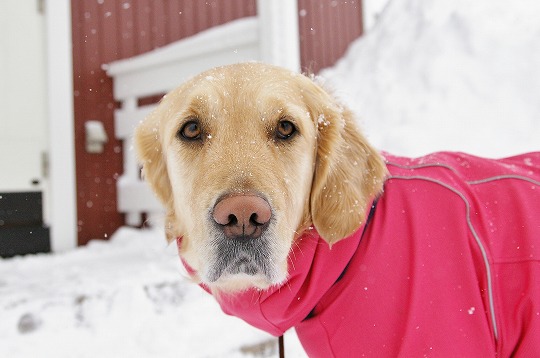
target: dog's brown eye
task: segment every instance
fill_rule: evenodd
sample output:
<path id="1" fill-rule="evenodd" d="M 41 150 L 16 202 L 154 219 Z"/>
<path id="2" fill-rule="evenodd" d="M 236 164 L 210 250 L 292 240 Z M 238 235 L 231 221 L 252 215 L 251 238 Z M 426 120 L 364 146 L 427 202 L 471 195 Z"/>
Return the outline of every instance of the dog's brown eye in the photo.
<path id="1" fill-rule="evenodd" d="M 288 139 L 292 137 L 296 132 L 296 128 L 294 124 L 291 122 L 287 120 L 283 120 L 278 123 L 278 125 L 276 131 L 276 136 L 280 139 Z"/>
<path id="2" fill-rule="evenodd" d="M 191 120 L 193 121 L 189 121 L 183 125 L 179 132 L 179 134 L 183 139 L 190 140 L 197 140 L 201 139 L 201 128 L 198 122 Z"/>

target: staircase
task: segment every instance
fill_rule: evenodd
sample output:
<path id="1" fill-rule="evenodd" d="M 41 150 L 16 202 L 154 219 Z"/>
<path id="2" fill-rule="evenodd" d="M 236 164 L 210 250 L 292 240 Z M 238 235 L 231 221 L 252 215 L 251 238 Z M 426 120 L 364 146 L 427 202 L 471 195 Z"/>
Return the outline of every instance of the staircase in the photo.
<path id="1" fill-rule="evenodd" d="M 0 193 L 0 257 L 6 258 L 18 255 L 32 254 L 37 253 L 50 252 L 50 239 L 49 228 L 43 224 L 42 192 L 11 192 L 9 193 Z"/>

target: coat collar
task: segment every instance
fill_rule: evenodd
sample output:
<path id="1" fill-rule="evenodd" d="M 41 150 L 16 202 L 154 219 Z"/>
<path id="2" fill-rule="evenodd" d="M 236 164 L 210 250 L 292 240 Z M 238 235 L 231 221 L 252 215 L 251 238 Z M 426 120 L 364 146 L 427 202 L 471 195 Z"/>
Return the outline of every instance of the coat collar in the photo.
<path id="1" fill-rule="evenodd" d="M 276 336 L 282 335 L 286 330 L 299 324 L 310 314 L 321 299 L 343 275 L 349 263 L 357 250 L 366 225 L 362 225 L 357 231 L 347 238 L 339 241 L 330 247 L 319 235 L 315 229 L 311 228 L 298 238 L 289 255 L 289 271 L 287 280 L 283 283 L 265 290 L 251 289 L 242 292 L 229 295 L 222 293 L 214 296 L 225 313 L 239 317 L 254 326 Z M 196 274 L 187 264 L 183 262 L 190 274 Z M 374 211 L 375 203 L 370 208 L 369 220 Z M 202 288 L 211 293 L 208 287 L 201 285 Z"/>

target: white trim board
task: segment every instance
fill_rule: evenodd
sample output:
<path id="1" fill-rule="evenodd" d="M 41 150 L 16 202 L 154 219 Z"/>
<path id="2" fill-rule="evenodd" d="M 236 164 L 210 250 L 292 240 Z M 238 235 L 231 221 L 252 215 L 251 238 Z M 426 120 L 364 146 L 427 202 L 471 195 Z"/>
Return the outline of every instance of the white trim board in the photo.
<path id="1" fill-rule="evenodd" d="M 50 194 L 49 201 L 51 233 L 51 247 L 53 252 L 70 250 L 77 246 L 77 223 L 75 165 L 73 91 L 72 49 L 71 40 L 72 29 L 70 0 L 45 1 L 47 61 L 48 121 L 49 128 Z"/>

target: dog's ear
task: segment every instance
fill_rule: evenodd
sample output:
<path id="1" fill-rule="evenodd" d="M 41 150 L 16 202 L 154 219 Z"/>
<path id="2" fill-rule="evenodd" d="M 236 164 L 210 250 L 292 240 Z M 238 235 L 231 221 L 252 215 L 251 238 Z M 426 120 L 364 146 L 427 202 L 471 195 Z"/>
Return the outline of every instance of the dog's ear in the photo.
<path id="1" fill-rule="evenodd" d="M 139 161 L 142 165 L 142 173 L 144 178 L 150 185 L 152 189 L 164 206 L 166 210 L 166 222 L 165 233 L 169 242 L 175 240 L 177 234 L 174 229 L 174 207 L 172 199 L 172 191 L 166 164 L 165 155 L 162 146 L 161 122 L 162 118 L 161 108 L 159 106 L 141 122 L 136 128 L 134 137 L 135 147 L 138 155 Z"/>
<path id="2" fill-rule="evenodd" d="M 387 171 L 382 157 L 367 141 L 358 129 L 351 111 L 341 106 L 333 97 L 312 81 L 308 81 L 312 84 L 303 88 L 303 93 L 311 115 L 317 127 L 317 147 L 315 168 L 310 201 L 311 221 L 320 234 L 330 245 L 348 236 L 354 232 L 365 222 L 369 204 L 381 191 Z"/>

